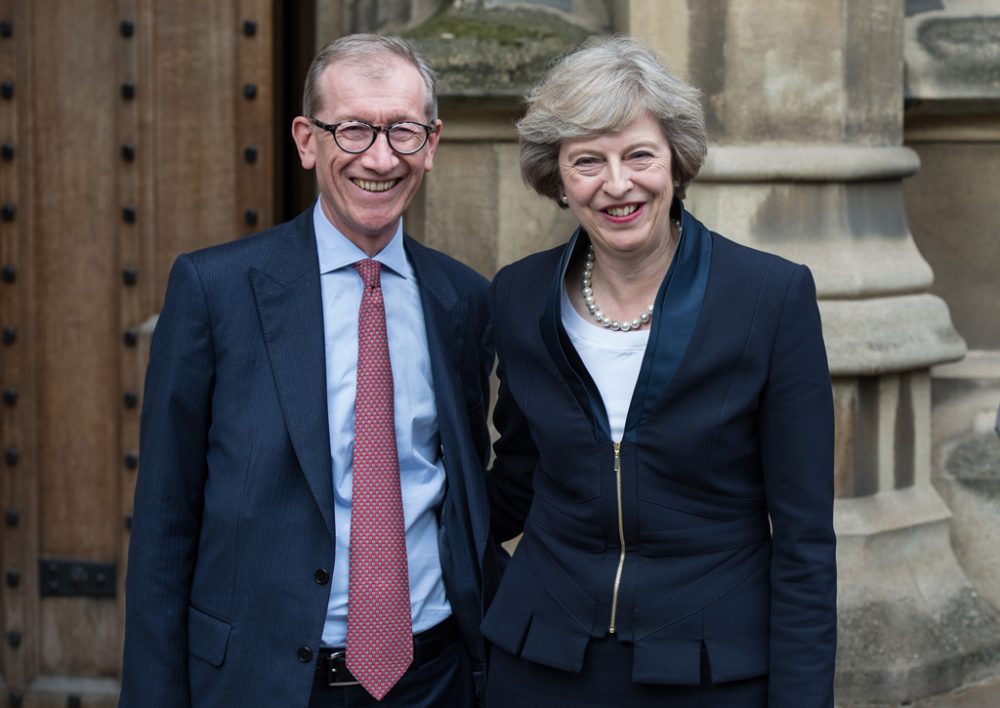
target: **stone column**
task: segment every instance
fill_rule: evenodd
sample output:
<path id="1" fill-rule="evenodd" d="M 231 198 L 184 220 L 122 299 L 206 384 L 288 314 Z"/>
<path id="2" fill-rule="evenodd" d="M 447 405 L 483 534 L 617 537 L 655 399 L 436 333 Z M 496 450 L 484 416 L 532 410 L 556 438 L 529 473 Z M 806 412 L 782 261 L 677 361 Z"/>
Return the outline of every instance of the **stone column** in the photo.
<path id="1" fill-rule="evenodd" d="M 707 165 L 689 194 L 688 207 L 709 227 L 733 239 L 808 264 L 816 277 L 836 400 L 837 440 L 835 525 L 838 533 L 839 603 L 838 704 L 893 703 L 941 692 L 983 675 L 987 655 L 1000 644 L 1000 615 L 975 594 L 949 546 L 950 512 L 930 483 L 930 367 L 963 356 L 966 346 L 953 327 L 944 301 L 928 292 L 933 273 L 915 246 L 904 212 L 902 180 L 920 169 L 917 154 L 902 145 L 904 8 L 901 0 L 798 2 L 775 0 L 667 0 L 657 3 L 626 0 L 616 4 L 617 28 L 643 37 L 664 54 L 680 74 L 702 89 L 711 142 Z"/>
<path id="2" fill-rule="evenodd" d="M 916 241 L 935 269 L 935 292 L 948 300 L 956 326 L 966 338 L 971 351 L 961 362 L 936 366 L 932 371 L 933 438 L 932 479 L 952 512 L 951 541 L 959 562 L 981 596 L 1000 609 L 1000 439 L 997 435 L 997 409 L 1000 404 L 1000 323 L 996 306 L 1000 301 L 1000 228 L 996 216 L 996 196 L 1000 191 L 1000 70 L 1000 4 L 983 0 L 946 0 L 932 4 L 908 0 L 905 27 L 906 89 L 905 141 L 920 154 L 921 172 L 906 184 L 906 202 Z"/>

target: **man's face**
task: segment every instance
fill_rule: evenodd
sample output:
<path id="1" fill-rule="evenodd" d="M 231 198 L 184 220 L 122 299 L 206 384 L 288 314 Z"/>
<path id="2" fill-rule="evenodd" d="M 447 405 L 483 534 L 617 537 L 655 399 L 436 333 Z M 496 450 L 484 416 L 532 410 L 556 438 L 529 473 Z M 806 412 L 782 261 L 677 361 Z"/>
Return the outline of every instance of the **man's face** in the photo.
<path id="1" fill-rule="evenodd" d="M 378 135 L 373 145 L 363 153 L 352 154 L 339 149 L 332 135 L 300 116 L 293 121 L 292 132 L 297 145 L 302 166 L 306 169 L 315 169 L 321 206 L 328 219 L 349 239 L 369 255 L 377 254 L 391 239 L 401 216 L 421 184 L 425 172 L 431 170 L 440 132 L 441 120 L 436 121 L 437 130 L 422 149 L 411 155 L 400 155 L 390 148 L 384 133 Z M 326 124 L 354 120 L 384 126 L 403 121 L 429 122 L 425 112 L 426 88 L 417 68 L 400 57 L 378 58 L 371 66 L 344 59 L 328 66 L 319 81 L 321 105 L 314 117 Z"/>

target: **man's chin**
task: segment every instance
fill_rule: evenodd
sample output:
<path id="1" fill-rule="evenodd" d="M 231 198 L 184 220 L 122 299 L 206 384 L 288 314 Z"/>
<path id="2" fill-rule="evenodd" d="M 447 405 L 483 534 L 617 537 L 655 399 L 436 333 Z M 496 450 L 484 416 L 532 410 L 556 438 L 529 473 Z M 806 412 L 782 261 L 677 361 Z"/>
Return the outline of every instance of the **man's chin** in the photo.
<path id="1" fill-rule="evenodd" d="M 366 251 L 373 247 L 379 249 L 387 244 L 392 238 L 395 233 L 401 214 L 396 214 L 390 218 L 383 218 L 355 219 L 349 228 L 341 230 L 351 241 Z"/>

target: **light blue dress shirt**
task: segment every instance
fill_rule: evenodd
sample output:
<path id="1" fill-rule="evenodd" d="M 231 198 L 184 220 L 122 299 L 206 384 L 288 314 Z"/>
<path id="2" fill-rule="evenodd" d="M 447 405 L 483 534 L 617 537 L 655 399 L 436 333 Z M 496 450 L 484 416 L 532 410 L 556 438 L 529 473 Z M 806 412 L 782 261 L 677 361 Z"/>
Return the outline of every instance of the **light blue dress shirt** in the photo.
<path id="1" fill-rule="evenodd" d="M 394 413 L 406 535 L 413 633 L 431 628 L 452 614 L 443 583 L 439 553 L 437 512 L 445 493 L 445 473 L 441 457 L 437 414 L 426 331 L 418 284 L 404 251 L 401 220 L 392 241 L 373 259 L 382 264 L 381 277 L 394 388 Z M 324 646 L 339 647 L 345 644 L 348 609 L 349 552 L 356 381 L 358 316 L 363 290 L 361 278 L 351 264 L 368 257 L 329 222 L 317 201 L 313 216 L 317 243 L 323 306 L 329 429 L 332 457 L 335 533 L 335 554 L 326 622 L 321 639 Z"/>

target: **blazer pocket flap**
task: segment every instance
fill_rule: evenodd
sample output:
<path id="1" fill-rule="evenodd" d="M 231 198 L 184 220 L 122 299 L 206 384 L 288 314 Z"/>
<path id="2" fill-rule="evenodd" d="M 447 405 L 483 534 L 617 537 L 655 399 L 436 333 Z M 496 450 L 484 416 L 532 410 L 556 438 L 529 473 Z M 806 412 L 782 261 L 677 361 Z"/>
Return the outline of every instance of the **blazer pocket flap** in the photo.
<path id="1" fill-rule="evenodd" d="M 520 656 L 530 661 L 577 674 L 582 670 L 585 652 L 590 640 L 589 636 L 578 628 L 548 621 L 536 615 L 532 617 Z"/>
<path id="2" fill-rule="evenodd" d="M 769 576 L 770 566 L 763 566 L 749 580 L 734 591 L 721 598 L 705 611 L 705 641 L 713 683 L 735 681 L 765 674 L 769 671 L 771 599 Z M 796 632 L 801 628 L 789 627 L 789 631 Z"/>
<path id="3" fill-rule="evenodd" d="M 638 683 L 665 684 L 685 686 L 700 684 L 701 677 L 702 614 L 698 613 L 659 632 L 635 642 L 633 657 L 633 680 Z"/>
<path id="4" fill-rule="evenodd" d="M 188 613 L 188 644 L 190 653 L 214 666 L 221 666 L 224 660 L 232 627 L 230 623 L 212 616 L 194 607 L 189 606 Z"/>

